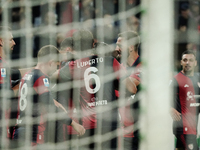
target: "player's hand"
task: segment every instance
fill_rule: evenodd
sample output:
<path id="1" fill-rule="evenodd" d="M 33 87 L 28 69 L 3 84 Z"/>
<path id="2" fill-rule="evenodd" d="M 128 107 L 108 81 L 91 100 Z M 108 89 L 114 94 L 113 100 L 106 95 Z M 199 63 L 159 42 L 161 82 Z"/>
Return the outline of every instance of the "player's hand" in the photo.
<path id="1" fill-rule="evenodd" d="M 63 105 L 58 102 L 54 99 L 53 98 L 55 106 L 61 109 L 65 112 L 67 113 L 67 111 L 63 106 Z"/>
<path id="2" fill-rule="evenodd" d="M 75 131 L 77 131 L 79 136 L 80 136 L 84 135 L 86 130 L 85 129 L 83 126 L 77 123 L 73 120 L 72 121 L 71 126 L 73 127 Z"/>
<path id="3" fill-rule="evenodd" d="M 176 109 L 172 108 L 171 108 L 170 112 L 171 118 L 172 116 L 173 121 L 180 121 L 181 119 L 181 113 L 179 113 Z"/>

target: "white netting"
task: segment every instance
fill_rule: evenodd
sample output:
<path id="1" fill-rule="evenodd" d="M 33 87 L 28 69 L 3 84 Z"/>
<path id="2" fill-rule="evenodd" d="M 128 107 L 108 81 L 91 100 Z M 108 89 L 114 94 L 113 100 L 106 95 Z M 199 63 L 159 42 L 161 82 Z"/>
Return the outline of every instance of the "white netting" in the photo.
<path id="1" fill-rule="evenodd" d="M 141 91 L 137 94 L 141 102 L 138 114 L 133 114 L 141 117 L 138 122 L 134 123 L 134 127 L 130 126 L 131 130 L 135 131 L 141 128 L 140 143 L 140 149 L 143 150 L 167 149 L 165 150 L 173 149 L 173 139 L 171 121 L 169 117 L 170 91 L 168 84 L 171 77 L 173 62 L 172 58 L 173 42 L 173 3 L 156 0 L 144 0 L 141 4 L 140 0 L 84 0 L 1 0 L 0 4 L 1 22 L 0 26 L 7 26 L 11 27 L 13 36 L 16 43 L 12 55 L 8 56 L 7 61 L 10 67 L 16 69 L 20 69 L 21 75 L 37 64 L 37 53 L 42 46 L 52 44 L 60 49 L 61 43 L 66 37 L 70 37 L 78 28 L 86 28 L 90 30 L 94 36 L 95 41 L 108 43 L 107 48 L 103 47 L 91 52 L 103 55 L 110 55 L 116 47 L 116 41 L 119 33 L 129 30 L 133 30 L 139 33 L 141 37 L 142 45 L 139 49 L 139 53 L 142 57 L 143 65 L 142 82 Z M 113 138 L 118 137 L 117 142 L 118 144 L 117 149 L 124 149 L 123 132 L 123 125 L 120 120 L 120 116 L 118 122 L 118 130 L 106 132 L 103 136 L 101 132 L 105 130 L 102 126 L 101 122 L 97 122 L 98 128 L 94 130 L 94 136 L 89 136 L 84 138 L 80 138 L 73 134 L 66 132 L 67 128 L 60 128 L 58 132 L 54 121 L 59 120 L 60 116 L 52 108 L 48 116 L 51 125 L 46 129 L 48 132 L 47 138 L 50 142 L 38 146 L 37 149 L 84 149 L 83 146 L 94 142 L 97 150 L 102 149 L 102 142 L 109 141 Z M 2 114 L 1 125 L 3 129 L 1 136 L 1 141 L 2 149 L 8 149 L 12 145 L 20 145 L 24 142 L 25 149 L 30 149 L 31 141 L 31 126 L 36 118 L 32 118 L 31 106 L 28 108 L 26 118 L 27 122 L 26 127 L 26 138 L 22 141 L 10 141 L 6 138 L 7 130 L 7 121 L 5 112 L 9 103 L 18 107 L 16 103 L 5 102 L 9 94 L 5 93 L 5 88 L 2 88 L 1 93 L 3 98 L 1 106 L 2 110 Z M 66 86 L 66 83 L 56 84 L 51 85 L 53 92 L 59 92 L 64 89 L 70 88 L 74 88 L 73 92 L 68 92 L 73 96 L 75 108 L 72 109 L 74 118 L 81 124 L 81 107 L 78 102 L 80 91 L 76 89 L 85 84 L 84 81 L 74 80 Z M 96 112 L 102 112 L 125 106 L 127 99 L 123 95 L 119 99 L 112 102 L 111 107 L 107 108 L 97 107 Z M 56 136 L 64 132 L 67 139 L 63 142 L 55 143 Z M 108 74 L 100 78 L 107 82 L 113 80 L 113 74 Z M 98 93 L 98 97 L 102 98 L 105 93 L 102 91 Z M 119 92 L 123 94 L 125 87 L 120 86 Z M 99 65 L 97 70 L 104 70 L 105 66 Z M 18 88 L 15 86 L 15 96 L 18 97 Z M 14 126 L 17 119 L 13 118 L 12 121 L 11 125 Z M 69 104 L 64 105 L 69 112 Z M 133 98 L 130 104 L 136 103 Z M 127 58 L 124 54 L 122 61 Z M 95 75 L 94 80 L 99 80 Z M 132 70 L 127 73 L 132 74 Z M 91 53 L 89 49 L 87 54 Z M 85 56 L 85 53 L 80 55 Z M 17 75 L 12 75 L 17 78 Z"/>

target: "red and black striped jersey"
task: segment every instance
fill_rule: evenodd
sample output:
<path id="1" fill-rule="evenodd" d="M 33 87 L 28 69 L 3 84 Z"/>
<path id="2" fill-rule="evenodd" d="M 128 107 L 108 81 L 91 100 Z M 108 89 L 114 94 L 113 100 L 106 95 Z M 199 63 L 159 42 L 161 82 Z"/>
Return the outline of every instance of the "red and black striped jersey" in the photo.
<path id="1" fill-rule="evenodd" d="M 134 95 L 130 95 L 129 99 L 126 103 L 126 106 L 120 108 L 119 111 L 124 128 L 124 137 L 134 137 L 134 124 L 138 119 L 137 115 L 138 116 L 140 115 L 136 114 L 137 113 L 137 109 L 139 109 L 139 100 L 136 95 L 140 90 L 139 86 L 141 85 L 137 86 L 137 93 Z M 134 63 L 133 62 L 132 66 L 127 68 L 127 71 L 132 74 L 130 74 L 130 77 L 132 77 L 138 80 L 139 81 L 141 81 L 141 61 L 140 56 L 138 56 Z M 118 91 L 116 91 L 116 94 L 119 95 Z M 136 115 L 134 115 L 135 113 Z"/>
<path id="2" fill-rule="evenodd" d="M 119 86 L 120 71 L 123 69 L 116 59 L 112 57 L 99 57 L 95 55 L 90 57 L 84 58 L 74 61 L 72 61 L 67 65 L 60 70 L 60 82 L 66 82 L 66 88 L 70 86 L 73 88 L 73 86 L 79 89 L 78 93 L 74 93 L 79 96 L 78 104 L 80 105 L 82 118 L 81 120 L 83 125 L 86 129 L 92 129 L 97 127 L 98 120 L 101 120 L 102 127 L 111 127 L 116 128 L 118 123 L 118 109 L 115 105 L 116 99 L 115 91 Z M 73 102 L 77 104 L 76 100 L 73 97 Z M 74 83 L 74 85 L 70 85 L 70 83 Z M 127 71 L 123 71 L 124 74 Z M 63 95 L 66 93 L 65 91 Z"/>
<path id="3" fill-rule="evenodd" d="M 181 113 L 181 120 L 179 121 L 174 121 L 173 126 L 173 130 L 174 134 L 192 134 L 196 135 L 197 133 L 197 126 L 199 110 L 199 98 L 195 98 L 195 95 L 199 95 L 200 93 L 200 87 L 199 74 L 195 73 L 194 76 L 187 76 L 181 72 L 179 72 L 174 78 L 171 84 L 174 88 L 173 93 L 174 91 L 174 97 L 173 106 L 171 106 L 177 110 L 177 111 Z"/>
<path id="4" fill-rule="evenodd" d="M 25 117 L 31 117 L 33 122 L 32 123 L 32 135 L 33 141 L 39 143 L 43 143 L 44 139 L 44 133 L 46 126 L 46 120 L 44 116 L 49 112 L 48 108 L 50 103 L 53 103 L 53 99 L 50 94 L 49 89 L 49 78 L 39 70 L 37 69 L 33 69 L 25 74 L 21 80 L 19 88 L 19 94 L 18 105 L 19 115 L 17 119 L 17 122 L 20 128 L 21 126 L 26 131 L 27 125 L 31 122 Z"/>

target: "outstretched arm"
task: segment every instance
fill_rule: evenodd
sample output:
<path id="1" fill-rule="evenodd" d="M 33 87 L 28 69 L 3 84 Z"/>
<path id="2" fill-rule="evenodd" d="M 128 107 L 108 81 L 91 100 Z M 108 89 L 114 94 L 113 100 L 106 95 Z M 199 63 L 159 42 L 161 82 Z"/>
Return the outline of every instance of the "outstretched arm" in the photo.
<path id="1" fill-rule="evenodd" d="M 77 131 L 79 136 L 81 136 L 85 134 L 85 128 L 81 125 L 77 123 L 73 120 L 72 121 L 70 125 L 75 129 L 73 130 L 76 130 Z M 54 99 L 54 103 L 56 107 L 62 109 L 66 114 L 67 112 L 67 111 L 63 106 L 63 105 L 58 102 Z"/>

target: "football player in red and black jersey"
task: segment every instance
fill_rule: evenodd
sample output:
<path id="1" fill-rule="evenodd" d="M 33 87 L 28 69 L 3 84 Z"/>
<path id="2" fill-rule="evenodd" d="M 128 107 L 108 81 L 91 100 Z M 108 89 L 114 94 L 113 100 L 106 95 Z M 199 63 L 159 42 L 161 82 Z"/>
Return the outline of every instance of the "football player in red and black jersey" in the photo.
<path id="1" fill-rule="evenodd" d="M 196 141 L 197 135 L 197 126 L 199 110 L 199 98 L 195 96 L 200 95 L 200 75 L 195 72 L 195 68 L 197 64 L 196 56 L 194 52 L 189 50 L 184 52 L 183 52 L 181 61 L 182 69 L 177 75 L 175 75 L 170 85 L 174 88 L 173 93 L 174 91 L 174 96 L 173 105 L 171 109 L 171 114 L 173 121 L 173 132 L 177 139 L 176 148 L 179 149 L 189 150 L 191 149 L 196 150 L 198 149 L 197 140 Z"/>
<path id="2" fill-rule="evenodd" d="M 117 45 L 115 51 L 113 52 L 113 56 L 126 68 L 129 76 L 125 80 L 126 84 L 126 88 L 131 88 L 130 80 L 136 84 L 137 88 L 137 93 L 128 93 L 130 94 L 126 96 L 128 100 L 124 101 L 124 106 L 122 106 L 119 110 L 120 115 L 123 126 L 124 135 L 124 140 L 123 144 L 124 149 L 129 150 L 137 150 L 139 145 L 139 133 L 136 124 L 138 121 L 139 111 L 139 101 L 137 97 L 138 94 L 140 90 L 140 86 L 141 66 L 141 62 L 140 57 L 138 52 L 139 48 L 140 40 L 139 34 L 133 31 L 127 31 L 118 34 L 118 38 L 116 43 Z M 120 95 L 117 90 L 115 94 L 119 97 Z"/>
<path id="3" fill-rule="evenodd" d="M 14 80 L 11 80 L 11 76 L 12 72 L 8 63 L 8 60 L 13 49 L 16 44 L 14 40 L 13 41 L 13 36 L 11 30 L 11 28 L 4 26 L 0 26 L 0 112 L 0 117 L 1 119 L 4 118 L 3 113 L 3 109 L 5 113 L 5 117 L 6 127 L 1 124 L 0 127 L 0 137 L 1 139 L 4 131 L 6 131 L 5 136 L 7 133 L 7 137 L 9 138 L 13 137 L 12 136 L 13 127 L 15 123 L 14 119 L 13 118 L 16 118 L 16 114 L 15 111 L 16 111 L 15 107 L 17 104 L 17 99 L 14 95 L 14 93 L 12 89 L 17 82 L 13 81 L 16 79 L 16 75 Z M 20 74 L 19 71 L 20 70 L 13 70 L 15 73 Z M 2 145 L 1 142 L 2 140 L 0 142 L 0 146 Z M 21 77 L 17 77 L 17 81 L 19 78 Z M 15 83 L 13 85 L 13 87 L 11 83 Z M 5 121 L 0 120 L 3 122 Z M 7 138 L 5 137 L 3 137 L 3 138 Z M 6 144 L 4 143 L 3 143 L 4 145 Z M 9 120 L 12 119 L 13 119 L 13 120 Z"/>
<path id="4" fill-rule="evenodd" d="M 35 146 L 39 144 L 43 144 L 50 141 L 61 141 L 55 138 L 62 138 L 62 135 L 56 135 L 56 130 L 51 127 L 56 127 L 56 121 L 62 121 L 63 124 L 71 124 L 79 134 L 79 135 L 83 135 L 85 131 L 83 127 L 72 120 L 67 116 L 66 112 L 59 108 L 63 108 L 59 103 L 54 100 L 49 90 L 50 83 L 48 78 L 56 71 L 57 67 L 57 55 L 58 51 L 57 48 L 51 45 L 43 46 L 38 53 L 38 62 L 35 68 L 26 73 L 23 77 L 20 83 L 19 90 L 19 96 L 18 103 L 19 113 L 17 119 L 18 127 L 15 131 L 14 135 L 14 139 L 18 140 L 18 146 Z"/>
<path id="5" fill-rule="evenodd" d="M 84 137 L 91 137 L 87 144 L 80 141 L 80 145 L 88 145 L 87 149 L 94 149 L 94 145 L 90 143 L 94 143 L 94 136 L 98 134 L 103 135 L 112 131 L 115 136 L 105 140 L 102 135 L 99 142 L 103 148 L 112 149 L 117 149 L 117 129 L 119 125 L 118 114 L 118 108 L 116 104 L 117 99 L 115 94 L 115 90 L 119 88 L 119 80 L 122 75 L 126 72 L 115 58 L 111 57 L 106 57 L 99 55 L 94 55 L 93 44 L 93 35 L 88 30 L 82 29 L 73 34 L 73 50 L 76 51 L 76 55 L 77 59 L 71 62 L 67 65 L 60 69 L 60 71 L 56 74 L 59 74 L 60 83 L 65 83 L 67 89 L 69 86 L 74 87 L 75 91 L 73 95 L 73 100 L 81 109 L 81 118 L 80 120 L 85 128 L 87 129 Z M 65 97 L 69 94 L 63 91 L 63 95 L 67 94 Z M 132 90 L 136 91 L 136 87 Z"/>

